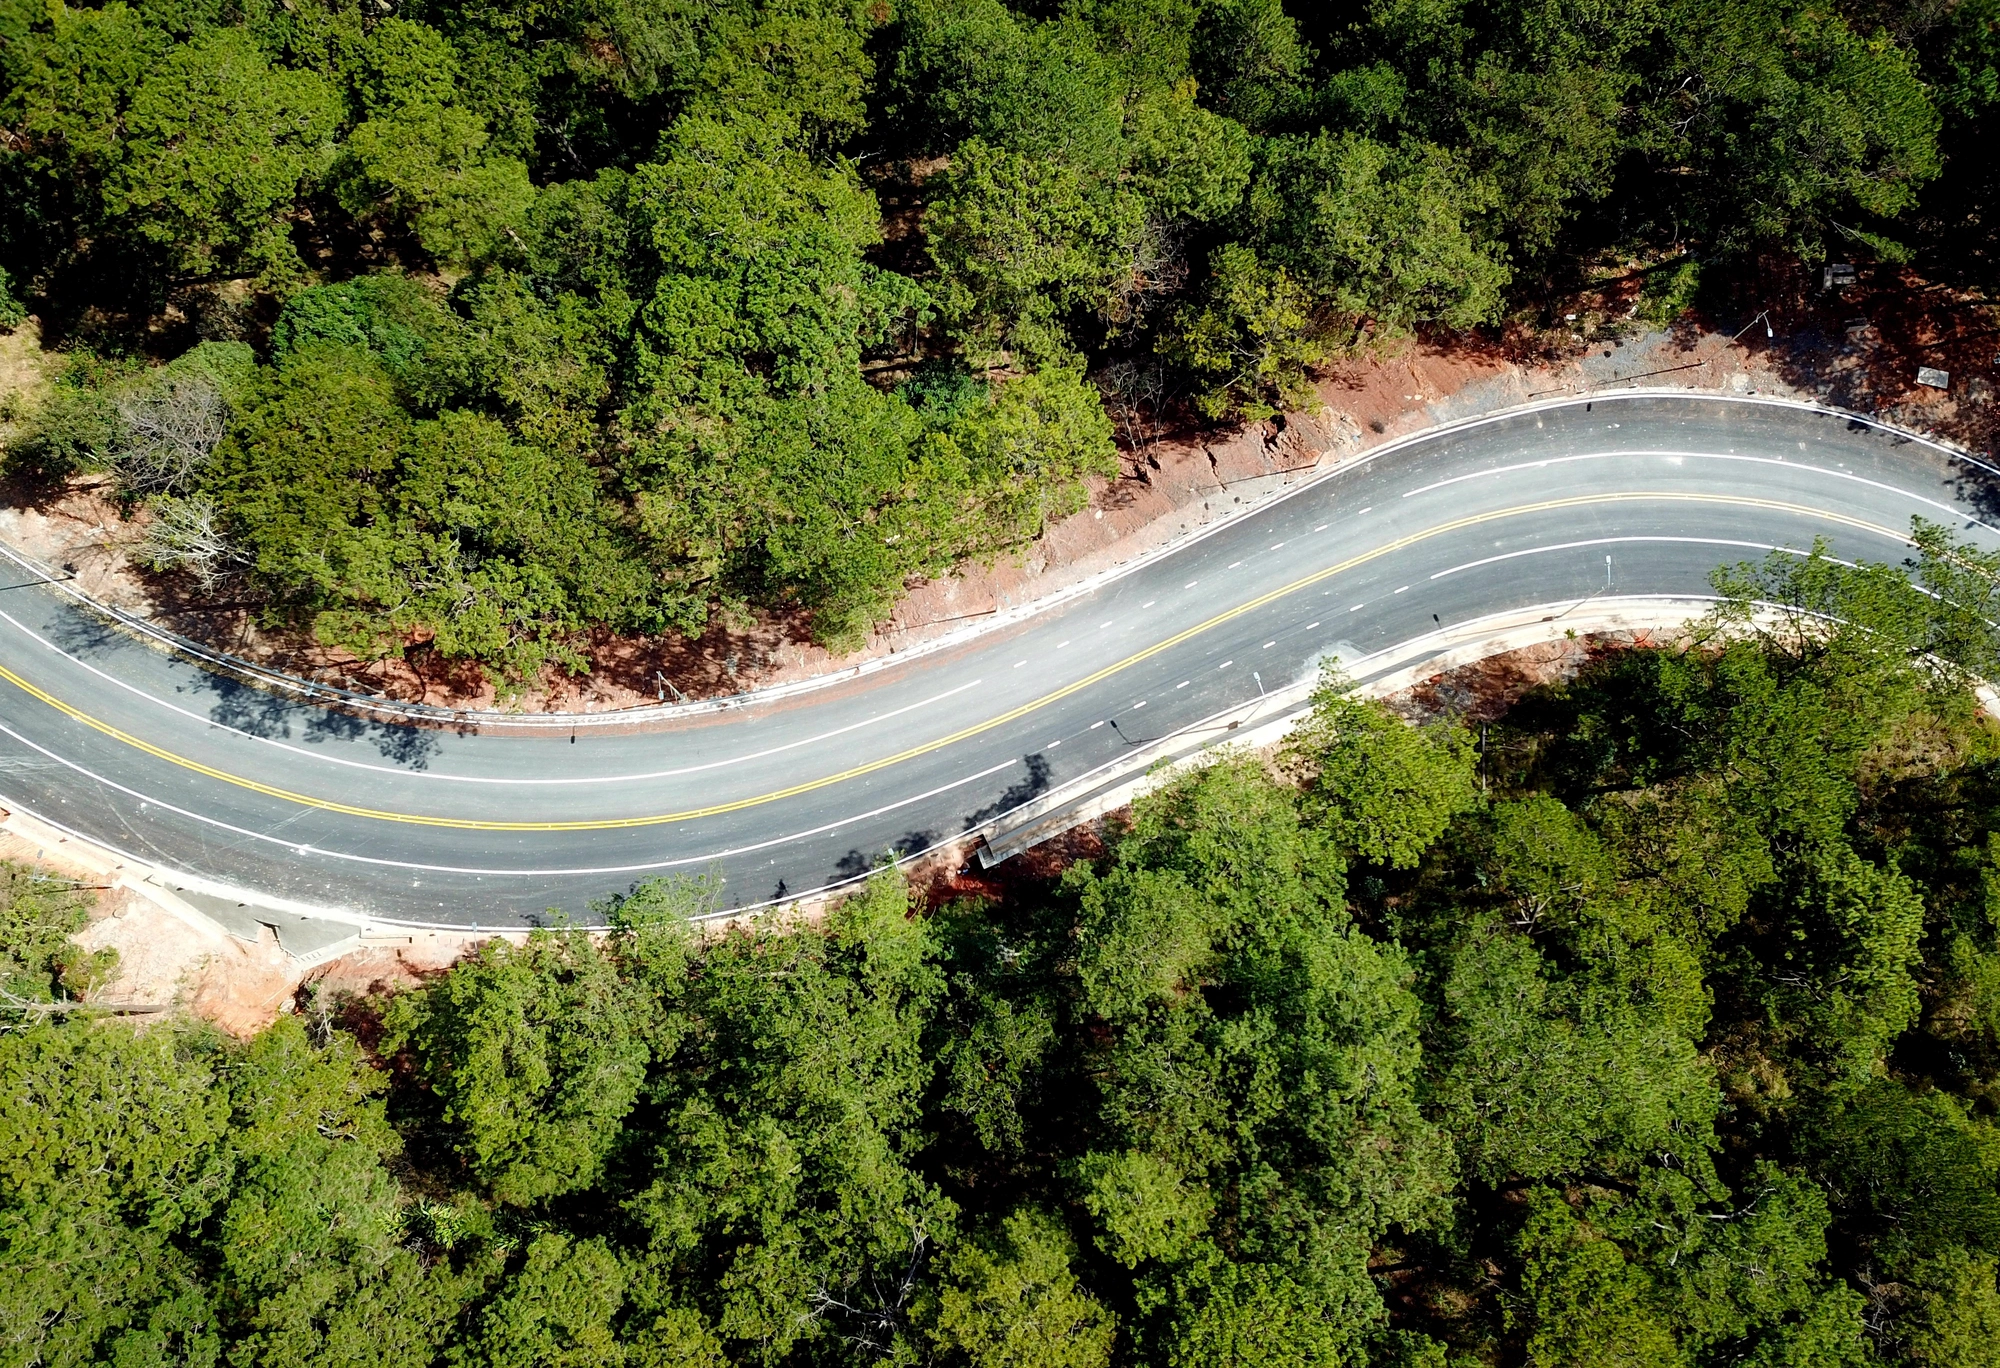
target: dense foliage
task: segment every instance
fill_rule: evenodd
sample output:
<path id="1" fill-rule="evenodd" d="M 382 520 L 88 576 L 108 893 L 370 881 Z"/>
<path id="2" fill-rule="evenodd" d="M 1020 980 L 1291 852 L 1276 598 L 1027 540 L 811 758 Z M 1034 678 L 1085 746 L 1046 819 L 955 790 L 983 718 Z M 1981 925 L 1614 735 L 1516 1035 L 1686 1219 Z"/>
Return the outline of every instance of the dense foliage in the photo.
<path id="1" fill-rule="evenodd" d="M 1720 576 L 1732 604 L 1683 648 L 1616 652 L 1523 700 L 1479 742 L 1450 718 L 1412 727 L 1332 681 L 1275 767 L 1229 755 L 1142 802 L 1102 856 L 1020 896 L 915 913 L 893 870 L 813 926 L 759 921 L 703 938 L 689 924 L 714 905 L 706 883 L 646 884 L 606 908 L 611 935 L 556 930 L 485 949 L 421 990 L 286 1017 L 254 1041 L 15 1010 L 0 1039 L 0 1362 L 13 1365 L 586 1366 L 925 1364 L 1012 1368 L 1562 1365 L 1987 1368 L 2000 1338 L 2000 749 L 1962 671 L 1994 664 L 1990 600 L 2000 567 L 1920 527 L 1925 598 L 1896 571 L 1781 558 Z M 16 1004 L 58 995 L 73 905 L 12 874 L 1 919 Z"/>
<path id="2" fill-rule="evenodd" d="M 1899 255 L 1899 215 L 1960 269 L 1985 270 L 1983 133 L 2000 96 L 2000 4 L 1670 0 L 1614 5 L 1458 0 L 1288 7 L 1272 0 L 523 0 L 104 0 L 2 0 L 0 21 L 0 327 L 32 303 L 73 360 L 12 458 L 22 471 L 109 470 L 129 506 L 150 505 L 147 554 L 370 657 L 422 648 L 528 681 L 549 664 L 580 670 L 585 631 L 691 632 L 717 607 L 794 606 L 833 645 L 857 642 L 911 577 L 1023 545 L 1114 467 L 1112 428 L 1147 434 L 1167 412 L 1254 417 L 1301 394 L 1308 368 L 1367 335 L 1495 323 L 1543 283 L 1608 250 L 1659 262 L 1645 308 L 1663 318 L 1694 296 L 1704 264 L 1766 252 Z"/>

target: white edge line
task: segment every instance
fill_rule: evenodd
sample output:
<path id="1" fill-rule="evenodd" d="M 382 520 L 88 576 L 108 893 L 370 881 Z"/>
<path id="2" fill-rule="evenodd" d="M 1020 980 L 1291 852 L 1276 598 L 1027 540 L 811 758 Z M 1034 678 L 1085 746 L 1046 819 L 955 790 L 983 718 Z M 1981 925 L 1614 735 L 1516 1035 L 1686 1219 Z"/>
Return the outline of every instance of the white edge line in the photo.
<path id="1" fill-rule="evenodd" d="M 326 702 L 392 717 L 403 725 L 468 725 L 484 728 L 560 730 L 580 726 L 641 725 L 757 705 L 833 687 L 899 663 L 961 645 L 1004 626 L 1022 622 L 1094 592 L 1333 479 L 1363 469 L 1411 446 L 1525 416 L 1594 403 L 1657 399 L 1788 408 L 1861 425 L 1930 448 L 1954 460 L 2000 477 L 2000 469 L 1956 447 L 1871 417 L 1817 402 L 1766 395 L 1744 395 L 1678 388 L 1633 386 L 1539 400 L 1428 426 L 1392 440 L 1279 491 L 1267 500 L 1230 512 L 1178 539 L 985 622 L 920 642 L 903 651 L 805 680 L 698 703 L 594 713 L 510 714 L 489 711 L 416 709 L 289 676 L 199 646 L 150 622 L 90 598 L 17 549 L 0 541 L 0 555 L 41 577 L 45 585 L 177 654 L 265 682 L 277 691 L 304 702 Z"/>

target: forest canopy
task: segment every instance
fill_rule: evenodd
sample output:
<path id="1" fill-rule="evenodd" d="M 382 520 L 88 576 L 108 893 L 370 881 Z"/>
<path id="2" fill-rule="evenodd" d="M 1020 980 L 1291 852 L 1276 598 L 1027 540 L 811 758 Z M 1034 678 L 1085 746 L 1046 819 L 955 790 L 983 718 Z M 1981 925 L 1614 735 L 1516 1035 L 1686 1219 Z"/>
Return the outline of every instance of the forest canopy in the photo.
<path id="1" fill-rule="evenodd" d="M 703 879 L 648 883 L 596 910 L 608 934 L 556 927 L 485 947 L 424 985 L 368 999 L 313 998 L 247 1043 L 173 1020 L 141 1029 L 67 1008 L 103 966 L 69 947 L 86 895 L 10 869 L 0 892 L 0 1363 L 336 1368 L 699 1368 L 929 1364 L 944 1368 L 1731 1368 L 1992 1368 L 2000 1328 L 2000 742 L 1970 688 L 1997 653 L 1990 617 L 2000 564 L 1919 527 L 1918 593 L 1900 570 L 1782 555 L 1718 575 L 1725 606 L 1677 646 L 1604 651 L 1476 732 L 1449 713 L 1411 722 L 1329 677 L 1310 719 L 1275 757 L 1230 752 L 1139 802 L 1095 856 L 1002 895 L 920 906 L 892 867 L 816 923 L 768 917 L 701 932 L 719 891 Z"/>
<path id="2" fill-rule="evenodd" d="M 129 510 L 148 509 L 145 556 L 369 657 L 423 648 L 526 682 L 551 665 L 580 671 L 586 632 L 693 633 L 718 609 L 796 609 L 825 644 L 856 644 L 913 578 L 1024 546 L 1116 468 L 1113 427 L 1255 418 L 1303 397 L 1309 368 L 1373 337 L 1500 324 L 1605 252 L 1653 263 L 1659 301 L 1684 305 L 1707 267 L 1777 253 L 1991 261 L 1985 135 L 2000 86 L 2000 0 L 1925 3 L 1663 0 L 1608 6 L 1493 0 L 1286 6 L 1277 0 L 536 0 L 110 0 L 98 5 L 0 0 L 0 323 L 34 308 L 69 362 L 9 459 L 17 473 L 109 472 Z"/>

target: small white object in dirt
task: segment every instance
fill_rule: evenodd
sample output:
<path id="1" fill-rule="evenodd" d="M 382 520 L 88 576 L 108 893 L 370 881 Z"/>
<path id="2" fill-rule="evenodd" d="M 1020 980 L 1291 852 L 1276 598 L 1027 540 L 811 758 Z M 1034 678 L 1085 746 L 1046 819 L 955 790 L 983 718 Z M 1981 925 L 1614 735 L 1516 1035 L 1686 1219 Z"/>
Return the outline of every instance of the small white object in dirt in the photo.
<path id="1" fill-rule="evenodd" d="M 1947 391 L 1950 386 L 1950 377 L 1947 371 L 1931 367 L 1919 367 L 1915 381 L 1920 385 Z"/>
<path id="2" fill-rule="evenodd" d="M 1578 316 L 1574 313 L 1565 314 L 1565 321 L 1574 322 Z"/>

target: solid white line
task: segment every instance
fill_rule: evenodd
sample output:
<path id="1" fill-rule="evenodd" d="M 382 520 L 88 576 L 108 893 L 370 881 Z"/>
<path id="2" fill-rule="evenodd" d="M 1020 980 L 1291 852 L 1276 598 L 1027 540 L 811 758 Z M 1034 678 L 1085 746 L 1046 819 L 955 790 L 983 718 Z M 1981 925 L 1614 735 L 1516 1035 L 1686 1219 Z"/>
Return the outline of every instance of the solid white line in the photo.
<path id="1" fill-rule="evenodd" d="M 102 776 L 37 744 L 0 722 L 0 732 L 104 787 L 212 827 L 294 852 L 315 854 L 353 863 L 420 872 L 517 877 L 583 876 L 636 873 L 711 862 L 810 838 L 919 802 L 1021 764 L 1016 758 L 921 793 L 866 812 L 845 815 L 835 822 L 759 842 L 693 856 L 639 864 L 572 868 L 491 868 L 432 865 L 367 856 L 316 846 L 303 846 L 296 841 L 249 830 L 150 796 Z M 106 844 L 94 836 L 83 836 L 94 844 Z"/>
<path id="2" fill-rule="evenodd" d="M 817 692 L 948 649 L 954 649 L 1001 626 L 1026 621 L 1083 598 L 1237 527 L 1244 517 L 1256 518 L 1298 496 L 1323 492 L 1336 481 L 1433 442 L 1530 417 L 1559 411 L 1599 403 L 1661 401 L 1691 405 L 1761 406 L 1841 421 L 1925 447 L 1950 460 L 1999 477 L 2000 468 L 1935 439 L 1829 404 L 1768 395 L 1748 395 L 1637 385 L 1542 399 L 1429 427 L 1394 439 L 1315 475 L 1238 514 L 1226 515 L 1156 549 L 1023 606 L 1018 617 L 1004 615 L 988 625 L 941 634 L 894 656 L 876 658 L 821 676 L 725 698 L 647 710 L 644 716 L 628 718 L 620 713 L 513 715 L 488 711 L 413 709 L 390 700 L 348 694 L 197 646 L 146 621 L 104 606 L 61 579 L 46 579 L 46 569 L 0 541 L 0 556 L 16 563 L 54 591 L 91 611 L 112 616 L 124 629 L 154 641 L 174 657 L 205 661 L 274 682 L 287 691 L 305 690 L 308 703 L 331 692 L 354 709 L 406 719 L 457 722 L 476 720 L 481 727 L 559 730 L 578 726 L 702 716 Z"/>
<path id="3" fill-rule="evenodd" d="M 759 751 L 678 768 L 640 773 L 554 778 L 511 778 L 443 773 L 427 770 L 412 770 L 346 758 L 324 750 L 296 745 L 225 724 L 145 691 L 63 649 L 1 610 L 0 619 L 55 655 L 131 695 L 211 729 L 234 735 L 296 755 L 352 769 L 392 776 L 461 783 L 507 786 L 570 786 L 629 783 L 684 776 L 769 757 L 823 742 L 949 699 L 982 683 L 977 679 L 928 698 L 816 735 L 785 743 Z M 305 708 L 313 705 L 287 701 L 290 706 Z"/>
<path id="4" fill-rule="evenodd" d="M 1737 454 L 1665 449 L 1633 449 L 1583 453 L 1519 463 L 1451 477 L 1403 493 L 1400 497 L 1409 498 L 1474 479 L 1511 474 L 1560 464 L 1625 457 L 1641 458 L 1698 459 L 1783 467 L 1791 471 L 1804 471 L 1848 481 L 1894 494 L 1943 512 L 1954 520 L 1967 517 L 1963 510 L 1894 485 L 1839 470 L 1784 459 Z M 1973 518 L 1970 523 L 1987 531 L 2000 533 L 2000 529 Z"/>
<path id="5" fill-rule="evenodd" d="M 1766 551 L 1795 550 L 1788 547 L 1745 541 L 1714 538 L 1659 536 L 1630 536 L 1601 538 L 1541 546 L 1492 556 L 1469 562 L 1433 574 L 1430 579 L 1435 580 L 1467 570 L 1519 557 L 1580 548 L 1643 542 L 1713 545 Z"/>

